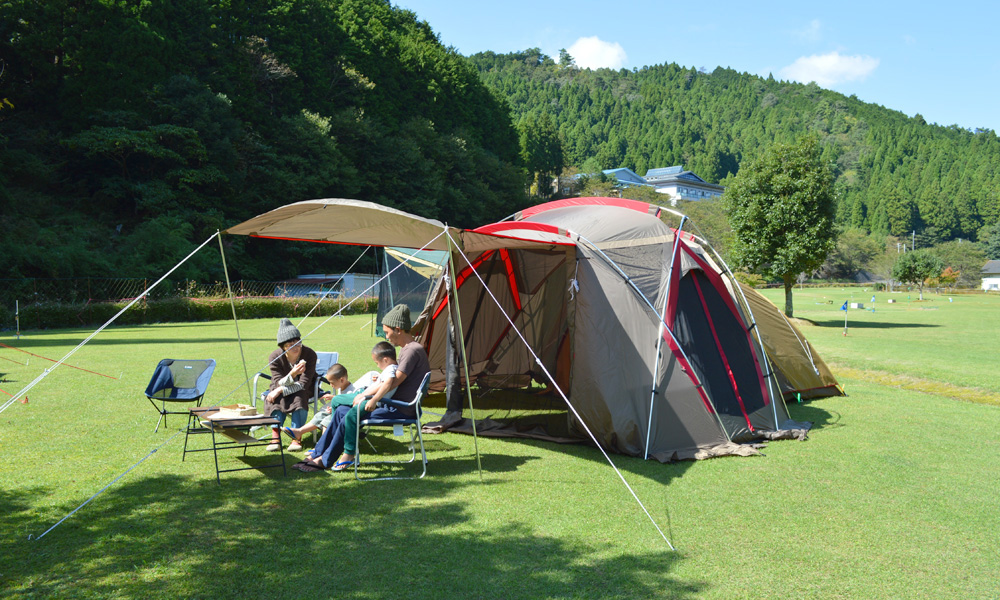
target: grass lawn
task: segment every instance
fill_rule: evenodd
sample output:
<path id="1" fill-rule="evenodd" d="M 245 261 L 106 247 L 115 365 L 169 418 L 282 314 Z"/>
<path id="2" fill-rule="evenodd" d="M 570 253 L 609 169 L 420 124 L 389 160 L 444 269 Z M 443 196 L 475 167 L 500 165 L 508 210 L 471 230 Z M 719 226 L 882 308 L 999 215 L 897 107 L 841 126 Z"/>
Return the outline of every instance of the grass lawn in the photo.
<path id="1" fill-rule="evenodd" d="M 224 475 L 217 485 L 210 453 L 190 455 L 181 462 L 180 418 L 153 434 L 156 414 L 141 393 L 160 358 L 214 358 L 220 363 L 208 391 L 210 402 L 248 401 L 233 323 L 200 323 L 108 328 L 0 417 L 0 589 L 4 598 L 176 598 L 766 598 L 998 598 L 1000 563 L 1000 441 L 996 432 L 1000 406 L 956 400 L 943 392 L 961 388 L 971 400 L 1000 388 L 1000 373 L 993 365 L 1000 300 L 978 296 L 939 297 L 888 308 L 879 293 L 876 314 L 850 311 L 849 336 L 842 337 L 844 291 L 831 289 L 795 291 L 796 315 L 816 324 L 802 329 L 838 374 L 849 396 L 790 406 L 791 417 L 816 423 L 808 442 L 771 442 L 763 457 L 717 459 L 666 465 L 613 454 L 614 460 L 679 551 L 669 550 L 597 449 L 522 440 L 479 439 L 483 476 L 476 471 L 472 437 L 453 434 L 429 437 L 430 470 L 425 480 L 358 483 L 348 474 L 249 471 Z M 43 370 L 85 338 L 92 330 L 62 330 L 3 336 L 0 341 L 38 356 L 0 347 L 0 390 L 15 394 Z M 331 320 L 305 342 L 317 350 L 337 350 L 353 377 L 369 369 L 373 339 L 367 316 Z M 274 345 L 277 320 L 239 322 L 249 372 L 257 371 Z M 35 538 L 147 455 L 144 461 L 41 540 Z M 874 380 L 882 373 L 940 387 L 925 394 Z M 240 467 L 239 452 L 229 452 L 224 464 Z M 305 334 L 322 320 L 312 318 L 300 327 Z M 855 301 L 869 302 L 871 294 L 855 290 Z"/>

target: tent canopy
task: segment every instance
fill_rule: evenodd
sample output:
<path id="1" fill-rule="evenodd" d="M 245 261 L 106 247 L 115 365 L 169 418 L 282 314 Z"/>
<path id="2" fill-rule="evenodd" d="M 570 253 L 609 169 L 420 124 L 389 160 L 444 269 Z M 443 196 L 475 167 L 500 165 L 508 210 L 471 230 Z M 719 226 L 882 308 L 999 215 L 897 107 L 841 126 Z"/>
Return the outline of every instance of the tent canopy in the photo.
<path id="1" fill-rule="evenodd" d="M 687 232 L 680 236 L 660 219 L 660 208 L 647 203 L 611 198 L 575 198 L 551 202 L 521 211 L 508 220 L 467 231 L 446 228 L 445 224 L 367 202 L 335 199 L 305 201 L 278 208 L 227 230 L 231 233 L 270 238 L 453 251 L 456 273 L 444 272 L 414 327 L 429 354 L 435 390 L 473 382 L 482 389 L 527 389 L 533 381 L 556 384 L 567 394 L 580 417 L 565 415 L 559 433 L 518 424 L 493 430 L 495 434 L 582 440 L 584 422 L 603 446 L 626 454 L 650 455 L 662 461 L 742 452 L 732 443 L 779 435 L 789 419 L 760 338 L 754 337 L 752 312 L 767 312 L 758 302 L 752 310 L 732 282 Z M 466 383 L 456 367 L 457 330 L 451 322 L 460 314 L 470 381 Z M 547 409 L 559 405 L 534 399 L 527 402 Z M 785 380 L 800 383 L 801 360 L 797 371 Z M 770 317 L 759 324 L 775 327 L 779 322 Z M 450 294 L 444 280 L 455 283 Z M 448 306 L 457 297 L 458 311 Z"/>
<path id="2" fill-rule="evenodd" d="M 322 199 L 302 201 L 280 207 L 227 229 L 224 233 L 265 238 L 374 246 L 394 246 L 432 250 L 449 250 L 448 241 L 442 234 L 446 226 L 439 221 L 424 218 L 370 202 L 346 199 Z"/>

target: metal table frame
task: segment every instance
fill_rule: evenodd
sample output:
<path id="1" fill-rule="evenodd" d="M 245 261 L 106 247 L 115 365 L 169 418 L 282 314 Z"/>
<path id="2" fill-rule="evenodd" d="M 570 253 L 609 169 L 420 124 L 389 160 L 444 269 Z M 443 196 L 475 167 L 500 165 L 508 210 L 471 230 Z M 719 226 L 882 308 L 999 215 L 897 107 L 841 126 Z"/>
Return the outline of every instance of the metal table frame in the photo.
<path id="1" fill-rule="evenodd" d="M 218 451 L 243 447 L 245 457 L 247 448 L 257 446 L 265 446 L 271 443 L 270 437 L 262 440 L 249 435 L 249 429 L 253 427 L 277 425 L 279 421 L 273 417 L 261 415 L 253 418 L 207 419 L 219 412 L 219 407 L 191 407 L 189 411 L 182 461 L 184 461 L 187 453 L 212 451 L 214 456 L 217 481 L 221 485 L 220 473 L 255 469 L 260 470 L 281 467 L 287 477 L 287 470 L 285 466 L 283 449 L 279 449 L 279 461 L 271 464 L 227 469 L 219 469 Z M 212 437 L 212 448 L 187 449 L 190 435 L 203 435 L 209 433 Z M 205 425 L 206 420 L 211 426 Z"/>

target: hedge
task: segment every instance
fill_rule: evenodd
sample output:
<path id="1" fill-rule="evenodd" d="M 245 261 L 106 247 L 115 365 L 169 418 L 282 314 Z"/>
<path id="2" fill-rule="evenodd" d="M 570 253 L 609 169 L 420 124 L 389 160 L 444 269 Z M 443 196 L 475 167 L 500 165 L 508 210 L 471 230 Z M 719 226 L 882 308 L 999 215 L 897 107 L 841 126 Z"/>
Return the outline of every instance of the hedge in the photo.
<path id="1" fill-rule="evenodd" d="M 114 324 L 123 325 L 223 320 L 232 320 L 233 314 L 229 299 L 171 298 L 170 299 L 141 301 L 119 316 Z M 20 307 L 20 328 L 24 330 L 99 326 L 105 323 L 126 306 L 129 302 L 83 303 L 41 302 Z M 313 316 L 328 316 L 334 314 L 353 299 L 326 299 L 320 302 L 307 298 L 273 298 L 249 297 L 235 300 L 236 314 L 239 319 L 303 317 L 311 311 Z M 375 314 L 378 304 L 377 297 L 356 298 L 341 314 Z M 0 307 L 0 317 L 6 328 L 14 328 L 14 313 Z"/>

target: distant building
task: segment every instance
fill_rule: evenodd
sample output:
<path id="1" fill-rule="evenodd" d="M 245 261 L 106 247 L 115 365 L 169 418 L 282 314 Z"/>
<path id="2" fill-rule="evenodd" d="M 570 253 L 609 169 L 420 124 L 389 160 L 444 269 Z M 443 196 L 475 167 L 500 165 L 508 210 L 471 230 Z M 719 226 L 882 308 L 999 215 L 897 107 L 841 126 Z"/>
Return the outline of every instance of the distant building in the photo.
<path id="1" fill-rule="evenodd" d="M 684 170 L 683 166 L 672 166 L 672 167 L 649 169 L 643 179 L 644 182 L 654 187 L 656 192 L 668 195 L 671 200 L 671 205 L 676 206 L 677 200 L 695 201 L 721 197 L 726 187 L 707 182 L 692 172 Z"/>
<path id="2" fill-rule="evenodd" d="M 985 291 L 1000 291 L 1000 260 L 991 260 L 986 263 L 982 270 L 982 289 Z"/>
<path id="3" fill-rule="evenodd" d="M 630 169 L 626 168 L 617 168 L 601 171 L 606 176 L 613 177 L 618 181 L 617 185 L 621 187 L 652 187 L 645 179 L 634 172 Z"/>
<path id="4" fill-rule="evenodd" d="M 373 296 L 377 295 L 377 288 L 371 287 L 378 280 L 378 275 L 351 273 L 342 274 L 312 274 L 304 275 L 277 283 L 274 292 L 274 296 L 288 296 L 292 297 L 305 296 L 321 296 L 333 298 L 342 297 L 355 297 L 363 294 Z"/>

